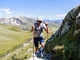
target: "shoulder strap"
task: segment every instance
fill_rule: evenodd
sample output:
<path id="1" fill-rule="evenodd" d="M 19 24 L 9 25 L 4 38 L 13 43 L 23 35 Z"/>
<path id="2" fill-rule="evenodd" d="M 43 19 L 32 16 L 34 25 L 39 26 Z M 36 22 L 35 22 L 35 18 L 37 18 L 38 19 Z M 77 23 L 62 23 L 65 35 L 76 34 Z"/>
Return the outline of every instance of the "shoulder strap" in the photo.
<path id="1" fill-rule="evenodd" d="M 34 23 L 35 28 L 36 32 L 37 30 L 38 25 L 37 22 Z"/>

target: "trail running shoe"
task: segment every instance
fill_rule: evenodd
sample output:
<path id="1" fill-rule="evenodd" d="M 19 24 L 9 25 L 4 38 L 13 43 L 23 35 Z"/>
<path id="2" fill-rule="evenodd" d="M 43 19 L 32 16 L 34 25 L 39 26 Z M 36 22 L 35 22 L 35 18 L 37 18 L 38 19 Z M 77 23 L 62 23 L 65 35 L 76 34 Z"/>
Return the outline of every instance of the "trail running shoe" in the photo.
<path id="1" fill-rule="evenodd" d="M 40 56 L 39 52 L 35 52 L 35 54 L 38 55 L 36 56 L 40 58 Z"/>
<path id="2" fill-rule="evenodd" d="M 42 58 L 44 57 L 43 53 L 41 52 L 40 54 Z"/>

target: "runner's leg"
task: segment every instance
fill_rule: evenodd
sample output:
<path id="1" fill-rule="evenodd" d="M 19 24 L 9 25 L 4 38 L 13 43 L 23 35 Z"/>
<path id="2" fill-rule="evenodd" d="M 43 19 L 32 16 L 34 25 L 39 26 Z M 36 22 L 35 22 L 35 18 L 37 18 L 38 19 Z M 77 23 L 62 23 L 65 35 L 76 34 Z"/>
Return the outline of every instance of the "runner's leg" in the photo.
<path id="1" fill-rule="evenodd" d="M 38 47 L 38 38 L 36 37 L 34 37 L 34 39 L 35 51 L 37 52 L 39 48 Z"/>

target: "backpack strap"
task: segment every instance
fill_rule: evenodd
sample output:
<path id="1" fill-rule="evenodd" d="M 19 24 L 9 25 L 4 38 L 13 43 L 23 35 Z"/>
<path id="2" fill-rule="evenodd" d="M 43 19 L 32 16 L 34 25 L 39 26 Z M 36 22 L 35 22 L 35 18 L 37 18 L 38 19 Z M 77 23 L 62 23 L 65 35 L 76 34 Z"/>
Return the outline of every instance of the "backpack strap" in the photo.
<path id="1" fill-rule="evenodd" d="M 35 29 L 34 27 L 35 31 L 37 31 L 38 25 L 38 23 L 36 22 L 34 23 Z"/>

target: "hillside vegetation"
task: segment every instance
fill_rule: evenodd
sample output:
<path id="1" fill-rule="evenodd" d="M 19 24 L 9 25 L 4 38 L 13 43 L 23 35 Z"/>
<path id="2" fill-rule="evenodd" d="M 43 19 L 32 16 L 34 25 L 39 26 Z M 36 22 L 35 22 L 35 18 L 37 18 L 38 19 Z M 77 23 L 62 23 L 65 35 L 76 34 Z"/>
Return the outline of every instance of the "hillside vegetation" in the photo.
<path id="1" fill-rule="evenodd" d="M 66 16 L 63 21 L 61 26 L 51 37 L 46 43 L 46 46 L 43 52 L 45 56 L 44 58 L 49 57 L 48 59 L 53 60 L 80 60 L 80 6 L 73 8 Z"/>
<path id="2" fill-rule="evenodd" d="M 21 45 L 26 41 L 27 41 L 28 38 L 31 38 L 30 34 L 32 33 L 25 31 L 23 31 L 21 30 L 16 27 L 9 25 L 1 24 L 0 22 L 0 56 L 6 55 L 4 54 L 6 53 L 13 49 L 14 48 L 16 48 Z"/>

